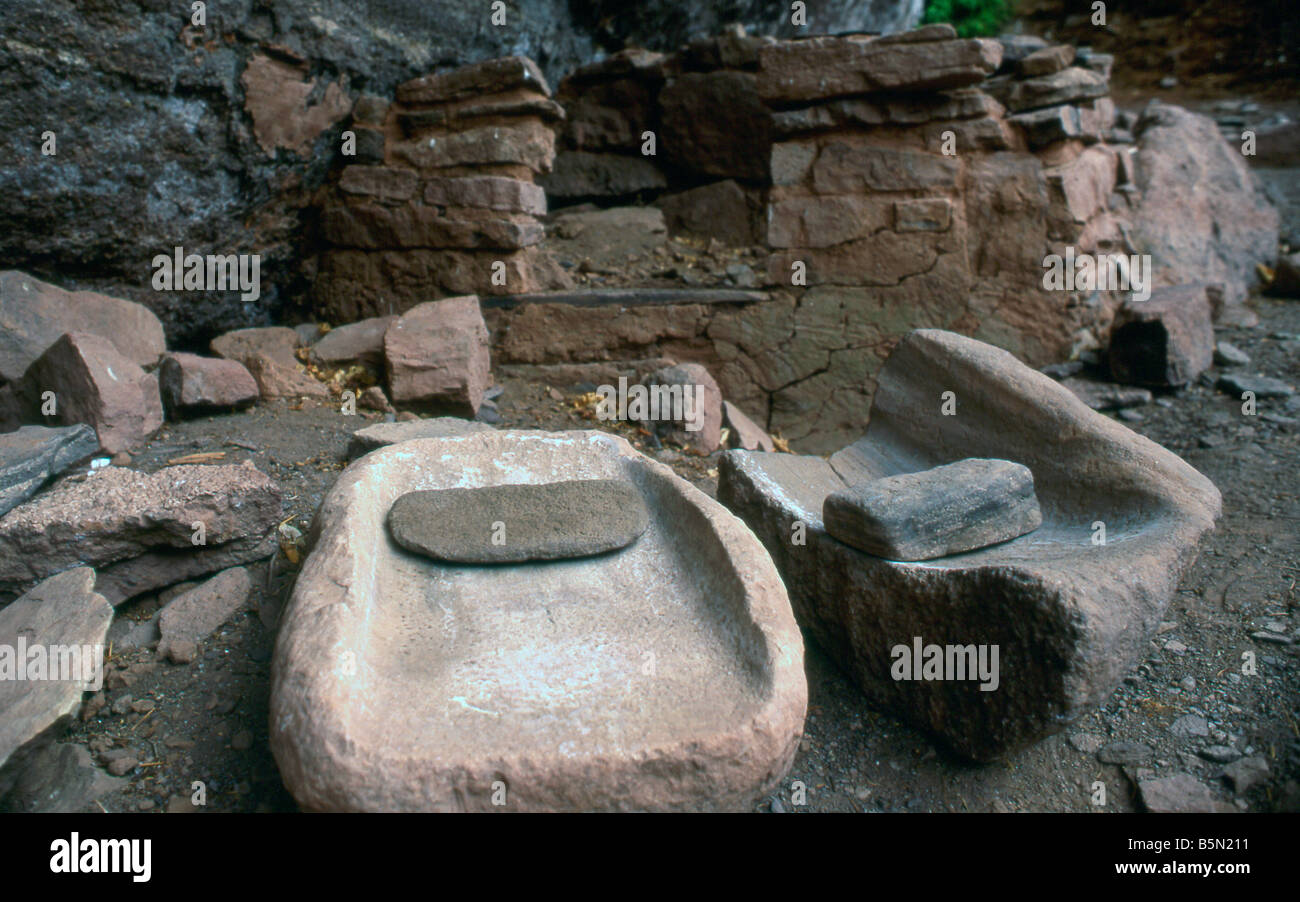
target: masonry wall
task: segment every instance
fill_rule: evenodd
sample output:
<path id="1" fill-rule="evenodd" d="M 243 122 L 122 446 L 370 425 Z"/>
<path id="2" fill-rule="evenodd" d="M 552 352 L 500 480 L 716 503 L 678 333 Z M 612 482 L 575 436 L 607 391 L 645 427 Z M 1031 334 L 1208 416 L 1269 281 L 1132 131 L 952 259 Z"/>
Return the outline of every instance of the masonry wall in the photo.
<path id="1" fill-rule="evenodd" d="M 503 177 L 535 175 L 555 203 L 653 203 L 663 209 L 671 231 L 763 246 L 767 261 L 760 300 L 733 302 L 592 306 L 532 302 L 516 296 L 564 284 L 540 240 L 436 253 L 532 255 L 504 285 L 487 285 L 480 274 L 453 280 L 457 267 L 420 259 L 397 242 L 336 255 L 321 308 L 327 315 L 393 312 L 434 295 L 467 292 L 511 296 L 510 303 L 486 309 L 497 367 L 522 366 L 557 379 L 638 368 L 640 362 L 664 358 L 703 363 L 713 372 L 724 392 L 768 427 L 810 450 L 829 450 L 857 437 L 866 421 L 877 370 L 900 336 L 913 328 L 942 327 L 990 341 L 1038 365 L 1102 344 L 1119 299 L 1115 293 L 1043 290 L 1044 257 L 1052 253 L 1127 253 L 1125 218 L 1131 194 L 1132 160 L 1107 93 L 1109 60 L 1026 40 L 957 40 L 948 26 L 929 26 L 890 38 L 840 37 L 781 42 L 731 32 L 666 55 L 629 50 L 567 76 L 555 93 L 564 113 L 536 120 L 558 136 L 556 160 L 528 164 L 517 148 Z M 364 271 L 340 281 L 337 270 L 396 253 L 389 270 L 419 270 L 402 291 Z M 417 162 L 388 151 L 384 160 L 399 167 Z M 646 153 L 645 132 L 654 134 L 654 154 Z"/>

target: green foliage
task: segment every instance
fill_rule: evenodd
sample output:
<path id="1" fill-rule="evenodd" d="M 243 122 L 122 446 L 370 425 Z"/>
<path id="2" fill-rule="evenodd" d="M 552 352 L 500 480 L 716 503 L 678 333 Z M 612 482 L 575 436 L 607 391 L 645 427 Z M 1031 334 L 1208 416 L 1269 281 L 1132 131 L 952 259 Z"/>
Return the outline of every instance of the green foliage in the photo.
<path id="1" fill-rule="evenodd" d="M 992 36 L 997 34 L 1013 15 L 1012 0 L 928 0 L 923 22 L 928 24 L 946 22 L 954 25 L 960 37 Z"/>

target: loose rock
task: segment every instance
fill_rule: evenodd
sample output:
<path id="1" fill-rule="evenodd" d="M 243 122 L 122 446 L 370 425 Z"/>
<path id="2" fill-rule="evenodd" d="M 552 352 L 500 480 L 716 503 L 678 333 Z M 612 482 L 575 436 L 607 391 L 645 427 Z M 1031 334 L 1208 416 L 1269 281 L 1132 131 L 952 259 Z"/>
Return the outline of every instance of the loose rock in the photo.
<path id="1" fill-rule="evenodd" d="M 30 365 L 62 335 L 69 332 L 91 333 L 108 341 L 116 351 L 141 368 L 153 366 L 165 350 L 165 338 L 161 322 L 149 309 L 139 304 L 87 291 L 68 292 L 21 272 L 0 271 L 0 320 L 5 326 L 0 332 L 0 383 L 18 381 Z"/>
<path id="2" fill-rule="evenodd" d="M 370 318 L 332 329 L 313 346 L 310 353 L 314 362 L 323 365 L 337 367 L 353 364 L 364 364 L 382 371 L 384 356 L 384 335 L 396 316 Z"/>
<path id="3" fill-rule="evenodd" d="M 384 337 L 384 351 L 391 397 L 395 403 L 412 403 L 453 408 L 475 415 L 490 384 L 488 334 L 476 295 L 419 304 L 391 324 Z"/>
<path id="4" fill-rule="evenodd" d="M 725 421 L 735 436 L 735 446 L 745 450 L 754 450 L 770 452 L 775 450 L 775 446 L 770 436 L 741 410 L 729 401 L 724 401 L 723 406 Z"/>
<path id="5" fill-rule="evenodd" d="M 675 396 L 680 399 L 680 418 L 670 404 L 661 403 L 659 418 L 653 425 L 661 440 L 674 442 L 702 454 L 709 454 L 720 446 L 723 410 L 721 392 L 711 374 L 702 365 L 689 363 L 676 365 L 658 370 L 647 378 L 646 385 L 650 391 L 658 393 L 661 399 Z"/>
<path id="6" fill-rule="evenodd" d="M 1183 773 L 1164 778 L 1139 780 L 1138 787 L 1141 800 L 1147 811 L 1154 813 L 1198 813 L 1232 811 L 1233 807 L 1216 799 L 1207 786 L 1189 774 Z"/>
<path id="7" fill-rule="evenodd" d="M 80 707 L 84 688 L 97 688 L 102 675 L 101 657 L 114 609 L 94 590 L 95 574 L 90 567 L 74 567 L 39 583 L 0 612 L 0 647 L 12 650 L 0 662 L 0 766 L 25 745 L 71 719 Z M 62 679 L 53 679 L 55 663 L 50 650 L 55 646 L 75 649 L 75 662 L 79 673 L 59 673 Z M 29 651 L 38 647 L 46 651 L 39 659 L 45 670 L 40 676 L 33 672 L 37 659 Z M 30 649 L 23 659 L 16 658 L 21 648 Z"/>
<path id="8" fill-rule="evenodd" d="M 169 602 L 161 612 L 159 622 L 161 637 L 158 649 L 159 656 L 169 656 L 172 643 L 183 642 L 196 644 L 206 638 L 247 604 L 252 585 L 250 576 L 244 567 L 236 567 L 224 571 Z"/>
<path id="9" fill-rule="evenodd" d="M 45 393 L 52 392 L 56 406 L 55 418 L 64 424 L 87 423 L 95 428 L 102 449 L 109 454 L 134 448 L 146 441 L 163 423 L 163 412 L 156 375 L 147 373 L 117 350 L 108 339 L 86 332 L 65 333 L 29 367 L 22 380 L 21 391 L 31 412 L 39 411 L 46 401 Z"/>
<path id="10" fill-rule="evenodd" d="M 1130 302 L 1121 310 L 1110 341 L 1109 360 L 1111 374 L 1117 381 L 1144 385 L 1181 386 L 1189 384 L 1211 365 L 1213 357 L 1214 339 L 1210 306 L 1204 286 L 1190 285 L 1155 290 L 1146 301 Z"/>
<path id="11" fill-rule="evenodd" d="M 100 568 L 98 589 L 112 602 L 192 576 L 248 562 L 269 553 L 261 548 L 280 518 L 281 492 L 274 482 L 251 466 L 174 466 L 150 475 L 110 466 L 94 472 L 83 481 L 59 485 L 0 518 L 0 595 L 19 592 L 51 574 L 85 563 Z"/>
<path id="12" fill-rule="evenodd" d="M 13 432 L 0 434 L 0 517 L 32 496 L 47 480 L 97 452 L 100 446 L 94 428 L 82 424 L 60 428 L 50 428 L 42 426 L 25 426 Z"/>
<path id="13" fill-rule="evenodd" d="M 1288 384 L 1276 378 L 1240 373 L 1225 373 L 1220 376 L 1216 384 L 1220 390 L 1232 395 L 1240 397 L 1244 392 L 1252 392 L 1257 399 L 1286 398 L 1294 394 L 1294 389 Z"/>
<path id="14" fill-rule="evenodd" d="M 234 408 L 255 402 L 259 395 L 259 386 L 245 366 L 234 360 L 202 357 L 194 354 L 175 352 L 165 355 L 159 370 L 159 380 L 164 404 L 169 414 Z"/>

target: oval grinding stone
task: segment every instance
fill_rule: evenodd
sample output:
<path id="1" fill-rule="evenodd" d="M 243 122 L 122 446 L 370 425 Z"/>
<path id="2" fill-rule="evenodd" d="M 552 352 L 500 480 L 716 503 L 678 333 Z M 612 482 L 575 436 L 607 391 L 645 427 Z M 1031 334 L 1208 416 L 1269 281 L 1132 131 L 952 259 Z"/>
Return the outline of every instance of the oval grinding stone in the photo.
<path id="1" fill-rule="evenodd" d="M 390 508 L 387 520 L 392 538 L 405 549 L 442 561 L 471 564 L 504 563 L 586 557 L 631 545 L 648 527 L 648 511 L 637 488 L 621 480 L 598 479 L 410 492 L 399 497 Z"/>

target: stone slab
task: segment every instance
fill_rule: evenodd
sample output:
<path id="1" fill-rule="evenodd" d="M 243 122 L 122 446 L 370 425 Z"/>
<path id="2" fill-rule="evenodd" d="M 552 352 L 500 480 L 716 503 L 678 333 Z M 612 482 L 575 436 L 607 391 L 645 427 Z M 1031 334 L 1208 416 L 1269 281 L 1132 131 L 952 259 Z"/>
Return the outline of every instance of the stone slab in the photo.
<path id="1" fill-rule="evenodd" d="M 24 426 L 13 432 L 0 434 L 0 516 L 4 515 L 36 493 L 49 479 L 99 451 L 99 442 L 94 429 L 84 423 L 72 426 L 53 428 L 33 425 Z"/>

